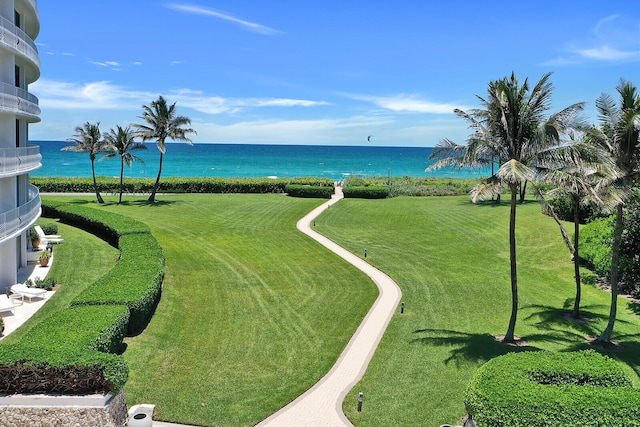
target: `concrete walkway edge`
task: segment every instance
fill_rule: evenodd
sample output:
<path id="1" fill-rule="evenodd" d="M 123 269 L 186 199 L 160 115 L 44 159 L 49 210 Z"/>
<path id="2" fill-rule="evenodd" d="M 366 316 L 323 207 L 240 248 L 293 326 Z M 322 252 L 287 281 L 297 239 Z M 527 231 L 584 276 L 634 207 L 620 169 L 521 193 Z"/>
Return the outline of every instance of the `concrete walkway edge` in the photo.
<path id="1" fill-rule="evenodd" d="M 297 228 L 368 275 L 377 284 L 380 294 L 330 371 L 311 388 L 292 402 L 262 422 L 257 426 L 264 427 L 316 426 L 320 427 L 335 426 L 353 426 L 342 411 L 342 403 L 346 395 L 362 377 L 397 307 L 401 297 L 401 291 L 397 284 L 386 274 L 372 266 L 362 259 L 312 229 L 311 224 L 313 220 L 332 205 L 343 198 L 342 188 L 338 186 L 332 199 L 315 209 L 299 221 Z"/>

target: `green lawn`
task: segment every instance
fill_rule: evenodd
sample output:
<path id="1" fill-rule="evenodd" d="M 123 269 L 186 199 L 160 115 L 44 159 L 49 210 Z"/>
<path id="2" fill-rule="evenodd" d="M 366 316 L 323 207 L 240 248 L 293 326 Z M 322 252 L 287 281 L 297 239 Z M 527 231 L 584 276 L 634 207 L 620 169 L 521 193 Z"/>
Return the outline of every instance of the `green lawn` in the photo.
<path id="1" fill-rule="evenodd" d="M 147 223 L 165 251 L 166 263 L 162 300 L 151 323 L 142 335 L 126 340 L 128 347 L 124 355 L 132 371 L 126 389 L 129 405 L 148 401 L 156 404 L 156 418 L 188 424 L 215 426 L 247 426 L 255 424 L 288 403 L 311 386 L 329 370 L 377 296 L 377 288 L 361 273 L 296 230 L 295 222 L 323 201 L 291 198 L 280 195 L 177 195 L 160 197 L 160 202 L 154 205 L 134 202 L 122 205 L 110 204 L 93 207 L 127 215 Z"/>
<path id="2" fill-rule="evenodd" d="M 295 222 L 321 202 L 275 195 L 163 195 L 155 206 L 133 201 L 119 206 L 112 203 L 94 207 L 128 215 L 148 224 L 164 249 L 167 261 L 162 300 L 152 321 L 143 334 L 127 340 L 128 348 L 124 355 L 132 370 L 126 388 L 129 404 L 149 402 L 157 404 L 158 419 L 210 426 L 248 426 L 260 421 L 307 389 L 329 369 L 377 295 L 374 284 L 295 229 Z M 394 317 L 364 378 L 346 398 L 343 409 L 356 426 L 433 426 L 458 422 L 464 414 L 463 390 L 478 366 L 491 358 L 518 349 L 497 343 L 492 337 L 506 332 L 510 303 L 507 205 L 471 204 L 466 197 L 398 198 L 382 200 L 345 200 L 334 205 L 317 220 L 317 229 L 360 256 L 366 247 L 369 261 L 391 275 L 401 286 L 407 311 Z M 530 202 L 518 207 L 518 246 L 521 308 L 516 333 L 530 343 L 525 349 L 569 350 L 586 348 L 583 337 L 599 333 L 606 323 L 609 295 L 590 286 L 583 287 L 583 311 L 595 319 L 592 323 L 575 324 L 562 320 L 563 307 L 570 308 L 574 294 L 571 262 L 554 221 L 541 215 L 538 204 Z M 615 336 L 624 346 L 624 351 L 610 354 L 626 363 L 634 377 L 640 372 L 639 317 L 622 301 Z M 94 249 L 82 246 L 65 267 L 70 292 L 89 279 L 81 267 Z M 99 258 L 111 262 L 114 251 L 85 233 L 60 229 L 69 250 L 78 243 L 73 233 L 86 245 L 106 251 Z M 364 411 L 356 412 L 357 392 L 365 392 Z"/>
<path id="3" fill-rule="evenodd" d="M 42 308 L 26 323 L 5 339 L 3 343 L 7 344 L 15 340 L 21 339 L 32 326 L 41 321 L 54 312 L 67 307 L 73 298 L 88 286 L 115 266 L 118 250 L 97 237 L 89 233 L 62 223 L 58 223 L 58 233 L 64 237 L 65 241 L 54 246 L 54 261 L 47 276 L 55 278 L 58 283 L 64 284 Z M 51 219 L 41 219 L 39 223 L 51 223 Z"/>
<path id="4" fill-rule="evenodd" d="M 343 408 L 356 426 L 436 426 L 446 423 L 457 424 L 464 414 L 463 395 L 466 384 L 479 366 L 491 358 L 511 351 L 543 349 L 561 351 L 587 348 L 584 335 L 595 335 L 605 327 L 610 295 L 591 286 L 584 286 L 583 305 L 585 312 L 595 320 L 591 323 L 576 324 L 563 320 L 561 314 L 572 306 L 574 289 L 572 265 L 556 224 L 541 214 L 538 203 L 529 202 L 518 207 L 518 226 L 517 230 L 520 309 L 516 333 L 529 343 L 528 347 L 516 349 L 496 342 L 492 336 L 506 333 L 510 311 L 510 287 L 508 233 L 509 205 L 471 204 L 466 197 L 447 197 L 411 198 L 402 197 L 382 200 L 344 200 L 325 212 L 316 223 L 318 230 L 356 254 L 362 254 L 367 248 L 367 260 L 392 276 L 402 288 L 405 313 L 394 317 L 363 379 L 346 397 Z M 621 301 L 615 339 L 621 340 L 625 350 L 611 355 L 625 362 L 636 379 L 640 369 L 640 320 L 626 301 Z M 365 402 L 362 413 L 356 412 L 357 392 L 364 392 Z"/>

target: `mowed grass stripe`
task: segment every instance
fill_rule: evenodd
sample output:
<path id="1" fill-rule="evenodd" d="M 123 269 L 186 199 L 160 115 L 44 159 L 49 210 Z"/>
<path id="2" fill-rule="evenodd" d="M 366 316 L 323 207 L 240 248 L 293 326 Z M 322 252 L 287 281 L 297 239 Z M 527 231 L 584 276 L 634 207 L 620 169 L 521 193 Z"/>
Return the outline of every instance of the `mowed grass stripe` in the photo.
<path id="1" fill-rule="evenodd" d="M 167 262 L 162 298 L 152 322 L 142 335 L 127 340 L 128 348 L 124 355 L 131 368 L 130 379 L 126 387 L 129 403 L 154 402 L 157 418 L 187 424 L 225 426 L 248 426 L 257 423 L 308 389 L 330 369 L 377 296 L 377 288 L 367 277 L 295 229 L 295 222 L 323 201 L 291 198 L 280 195 L 163 195 L 155 206 L 135 201 L 119 205 L 111 203 L 95 207 L 130 216 L 148 224 L 164 250 Z"/>
<path id="2" fill-rule="evenodd" d="M 368 250 L 367 260 L 394 278 L 402 289 L 407 312 L 394 316 L 363 379 L 346 397 L 343 408 L 356 426 L 436 426 L 446 423 L 457 424 L 464 414 L 463 395 L 466 385 L 478 367 L 491 358 L 517 349 L 496 342 L 492 336 L 505 333 L 510 312 L 510 290 L 508 224 L 509 207 L 505 200 L 498 206 L 488 203 L 473 205 L 464 197 L 443 197 L 411 198 L 401 197 L 384 200 L 346 200 L 326 211 L 317 221 L 317 230 L 353 252 L 361 255 L 364 247 Z M 543 216 L 538 203 L 528 202 L 518 207 L 517 230 L 520 311 L 516 332 L 530 343 L 524 350 L 574 350 L 588 348 L 583 337 L 596 334 L 605 327 L 610 295 L 591 286 L 583 286 L 583 308 L 595 321 L 584 324 L 571 323 L 562 318 L 563 306 L 569 309 L 574 294 L 573 267 L 557 226 L 550 218 Z M 640 322 L 626 301 L 621 300 L 616 334 L 626 351 L 608 354 L 625 363 L 630 371 L 640 374 Z M 356 412 L 357 392 L 365 392 L 363 412 Z"/>

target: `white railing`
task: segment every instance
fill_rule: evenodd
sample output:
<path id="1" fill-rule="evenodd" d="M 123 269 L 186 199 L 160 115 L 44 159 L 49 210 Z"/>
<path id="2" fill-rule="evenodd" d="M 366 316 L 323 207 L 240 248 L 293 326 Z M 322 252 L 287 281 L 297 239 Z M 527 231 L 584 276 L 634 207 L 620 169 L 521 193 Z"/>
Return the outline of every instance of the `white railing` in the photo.
<path id="1" fill-rule="evenodd" d="M 21 175 L 30 172 L 39 168 L 43 165 L 41 163 L 42 157 L 37 146 L 28 146 L 30 147 L 10 148 L 0 148 L 0 178 L 4 177 Z"/>
<path id="2" fill-rule="evenodd" d="M 38 119 L 41 112 L 38 98 L 34 95 L 25 90 L 3 82 L 0 86 L 0 111 L 31 116 Z"/>
<path id="3" fill-rule="evenodd" d="M 35 0 L 26 0 L 26 1 L 33 9 L 37 18 L 39 19 L 39 11 L 37 5 L 37 1 Z"/>
<path id="4" fill-rule="evenodd" d="M 7 212 L 0 213 L 0 244 L 19 235 L 25 231 L 40 217 L 41 211 L 41 202 L 38 188 L 29 184 L 28 193 L 28 200 L 25 204 Z"/>
<path id="5" fill-rule="evenodd" d="M 31 60 L 35 66 L 39 69 L 40 65 L 38 50 L 34 41 L 22 30 L 16 26 L 10 21 L 4 17 L 0 17 L 0 43 L 4 45 Z"/>

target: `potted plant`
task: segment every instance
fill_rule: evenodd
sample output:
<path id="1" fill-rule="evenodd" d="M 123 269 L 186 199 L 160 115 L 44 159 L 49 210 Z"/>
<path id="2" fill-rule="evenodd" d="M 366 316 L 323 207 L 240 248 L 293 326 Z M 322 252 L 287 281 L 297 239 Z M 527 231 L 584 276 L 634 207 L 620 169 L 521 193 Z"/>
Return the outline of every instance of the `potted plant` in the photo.
<path id="1" fill-rule="evenodd" d="M 47 266 L 49 262 L 50 256 L 51 258 L 51 254 L 49 251 L 45 250 L 43 252 L 42 250 L 39 256 L 40 265 L 43 266 Z"/>
<path id="2" fill-rule="evenodd" d="M 34 227 L 30 227 L 29 234 L 33 249 L 34 248 L 38 248 L 40 243 L 40 237 L 38 233 L 36 231 Z"/>

